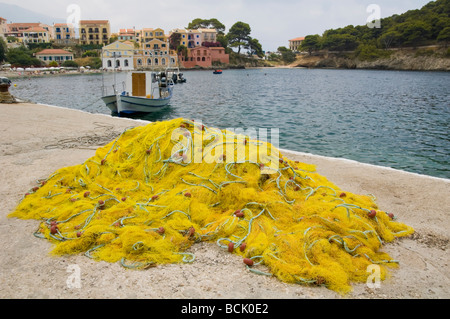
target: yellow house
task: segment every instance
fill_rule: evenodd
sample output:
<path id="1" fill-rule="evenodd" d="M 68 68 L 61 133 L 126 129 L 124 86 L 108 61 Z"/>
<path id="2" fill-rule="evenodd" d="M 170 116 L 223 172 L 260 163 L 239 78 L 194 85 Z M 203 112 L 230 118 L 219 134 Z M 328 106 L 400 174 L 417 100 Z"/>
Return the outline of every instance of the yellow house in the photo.
<path id="1" fill-rule="evenodd" d="M 154 29 L 152 28 L 144 28 L 141 30 L 137 30 L 136 33 L 136 41 L 140 44 L 141 48 L 143 44 L 153 40 L 156 39 L 165 42 L 167 41 L 167 37 L 165 34 L 163 29 L 159 28 Z"/>
<path id="2" fill-rule="evenodd" d="M 154 39 L 143 44 L 141 49 L 134 51 L 134 65 L 135 69 L 163 69 L 169 67 L 175 67 L 178 65 L 178 61 L 177 54 L 169 50 L 169 43 L 166 41 L 162 41 L 158 39 Z"/>
<path id="3" fill-rule="evenodd" d="M 180 44 L 190 49 L 202 46 L 204 42 L 217 42 L 217 29 L 208 29 L 202 28 L 200 29 L 175 29 L 170 32 L 170 34 L 176 33 L 180 34 Z"/>
<path id="4" fill-rule="evenodd" d="M 108 44 L 111 35 L 110 28 L 110 24 L 108 20 L 80 20 L 79 26 L 80 38 L 80 44 L 84 45 L 89 44 L 104 44 L 102 45 Z"/>
<path id="5" fill-rule="evenodd" d="M 23 32 L 23 42 L 26 43 L 46 43 L 50 42 L 50 36 L 49 31 L 41 27 L 30 27 Z"/>
<path id="6" fill-rule="evenodd" d="M 0 18 L 0 37 L 5 38 L 6 38 L 5 34 L 8 32 L 7 21 L 7 20 L 1 17 Z"/>
<path id="7" fill-rule="evenodd" d="M 57 43 L 61 44 L 65 44 L 74 43 L 75 41 L 75 29 L 73 25 L 72 24 L 62 23 L 55 23 L 54 26 L 54 41 Z"/>
<path id="8" fill-rule="evenodd" d="M 134 68 L 133 62 L 134 50 L 134 45 L 130 42 L 126 41 L 126 42 L 117 41 L 108 45 L 107 45 L 102 48 L 102 65 L 103 69 L 112 70 L 133 70 Z"/>

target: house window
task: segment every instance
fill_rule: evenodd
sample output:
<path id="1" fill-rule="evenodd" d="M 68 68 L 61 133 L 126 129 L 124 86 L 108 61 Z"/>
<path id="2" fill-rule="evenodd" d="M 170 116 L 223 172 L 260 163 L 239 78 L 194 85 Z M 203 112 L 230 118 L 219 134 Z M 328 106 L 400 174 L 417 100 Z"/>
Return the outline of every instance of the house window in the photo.
<path id="1" fill-rule="evenodd" d="M 161 62 L 162 62 L 162 65 L 165 65 L 166 64 L 166 60 L 164 57 Z"/>
<path id="2" fill-rule="evenodd" d="M 142 65 L 142 60 L 140 59 L 137 60 L 137 65 L 140 66 Z"/>
<path id="3" fill-rule="evenodd" d="M 149 57 L 147 60 L 147 65 L 151 65 L 152 63 L 151 64 L 151 60 Z"/>
<path id="4" fill-rule="evenodd" d="M 108 60 L 107 63 L 107 67 L 110 67 L 108 68 L 112 67 L 112 63 L 111 60 Z"/>
<path id="5" fill-rule="evenodd" d="M 158 65 L 159 63 L 158 58 L 155 58 L 155 63 L 153 64 Z"/>
<path id="6" fill-rule="evenodd" d="M 202 57 L 202 61 L 204 62 L 205 61 L 205 57 Z"/>
<path id="7" fill-rule="evenodd" d="M 127 67 L 129 66 L 129 63 L 127 59 L 124 61 L 124 66 Z"/>

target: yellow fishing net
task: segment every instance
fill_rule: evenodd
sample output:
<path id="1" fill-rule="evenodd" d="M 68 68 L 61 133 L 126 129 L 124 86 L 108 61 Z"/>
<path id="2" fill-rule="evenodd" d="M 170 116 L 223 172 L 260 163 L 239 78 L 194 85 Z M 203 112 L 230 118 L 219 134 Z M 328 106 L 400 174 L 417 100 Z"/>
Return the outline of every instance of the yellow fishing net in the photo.
<path id="1" fill-rule="evenodd" d="M 386 266 L 397 264 L 387 254 L 380 251 L 383 243 L 413 233 L 413 229 L 395 220 L 394 216 L 378 209 L 373 197 L 345 192 L 316 172 L 314 166 L 289 160 L 270 144 L 224 130 L 213 129 L 191 120 L 175 119 L 126 130 L 111 143 L 98 149 L 95 155 L 80 165 L 60 169 L 26 194 L 10 217 L 43 220 L 34 235 L 50 240 L 55 246 L 52 253 L 56 255 L 85 253 L 88 257 L 109 262 L 119 262 L 126 268 L 146 268 L 160 264 L 194 261 L 195 257 L 189 250 L 190 246 L 199 241 L 214 242 L 225 250 L 242 257 L 244 267 L 258 274 L 274 276 L 285 282 L 320 285 L 344 294 L 351 290 L 351 282 L 365 282 L 370 274 L 367 269 L 372 263 L 381 266 L 381 280 L 387 276 Z"/>

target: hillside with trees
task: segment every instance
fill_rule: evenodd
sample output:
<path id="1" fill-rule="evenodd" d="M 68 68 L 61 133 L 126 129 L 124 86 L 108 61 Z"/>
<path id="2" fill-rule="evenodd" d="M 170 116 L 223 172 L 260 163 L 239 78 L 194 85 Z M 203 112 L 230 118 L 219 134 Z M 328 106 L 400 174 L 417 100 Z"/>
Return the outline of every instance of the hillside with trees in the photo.
<path id="1" fill-rule="evenodd" d="M 369 67 L 371 61 L 373 66 L 377 68 L 375 61 L 397 59 L 403 53 L 407 53 L 414 58 L 445 59 L 450 58 L 450 51 L 448 47 L 450 43 L 450 0 L 436 0 L 428 3 L 420 9 L 408 11 L 402 14 L 381 19 L 379 28 L 371 28 L 366 25 L 355 26 L 351 25 L 342 28 L 326 30 L 322 35 L 307 35 L 298 50 L 313 56 L 325 56 L 330 60 L 330 52 L 333 61 L 319 61 L 319 66 L 339 67 L 339 59 L 344 62 L 344 67 L 358 67 L 358 63 Z M 447 65 L 436 69 L 447 69 Z M 312 57 L 302 59 L 313 61 Z M 353 64 L 348 61 L 353 59 Z M 407 69 L 412 68 L 411 64 Z M 392 68 L 387 65 L 385 68 Z"/>

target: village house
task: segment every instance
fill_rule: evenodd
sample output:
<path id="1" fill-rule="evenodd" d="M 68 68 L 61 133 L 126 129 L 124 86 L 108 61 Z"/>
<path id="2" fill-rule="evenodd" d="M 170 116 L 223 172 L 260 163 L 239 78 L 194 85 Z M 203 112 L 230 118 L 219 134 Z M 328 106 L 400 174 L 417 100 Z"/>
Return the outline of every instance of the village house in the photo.
<path id="1" fill-rule="evenodd" d="M 37 59 L 41 60 L 44 64 L 48 65 L 52 62 L 54 61 L 58 63 L 60 66 L 63 62 L 68 61 L 73 61 L 74 57 L 73 53 L 64 50 L 58 49 L 45 49 L 35 54 Z"/>
<path id="2" fill-rule="evenodd" d="M 85 45 L 89 44 L 102 45 L 108 44 L 111 35 L 110 30 L 110 24 L 108 20 L 80 20 L 79 27 L 80 33 L 79 38 L 80 36 L 80 44 Z"/>
<path id="3" fill-rule="evenodd" d="M 211 68 L 214 62 L 218 62 L 224 64 L 229 64 L 229 54 L 225 54 L 225 49 L 222 47 L 197 47 L 192 49 L 188 50 L 188 57 L 181 56 L 179 57 L 181 66 L 185 68 L 192 68 L 196 66 L 207 68 Z"/>
<path id="4" fill-rule="evenodd" d="M 144 44 L 155 39 L 157 39 L 161 41 L 166 42 L 168 38 L 165 34 L 164 30 L 160 28 L 152 29 L 154 28 L 144 28 L 136 31 L 136 41 L 142 49 Z"/>
<path id="5" fill-rule="evenodd" d="M 2 38 L 6 38 L 6 35 L 8 31 L 7 20 L 4 18 L 0 17 L 0 37 Z"/>
<path id="6" fill-rule="evenodd" d="M 123 41 L 136 41 L 136 33 L 134 29 L 120 29 L 118 35 L 118 40 Z"/>
<path id="7" fill-rule="evenodd" d="M 74 44 L 76 43 L 75 34 L 75 29 L 73 25 L 71 24 L 61 23 L 57 23 L 55 24 L 54 25 L 54 42 L 58 44 L 68 44 L 66 45 Z"/>
<path id="8" fill-rule="evenodd" d="M 202 46 L 206 46 L 207 43 L 213 43 L 217 42 L 217 29 L 212 29 L 201 28 L 192 30 L 188 29 L 174 29 L 169 32 L 169 37 L 171 37 L 175 47 L 182 45 L 189 49 L 190 49 Z"/>
<path id="9" fill-rule="evenodd" d="M 108 45 L 107 45 L 102 48 L 102 65 L 103 69 L 110 70 L 133 70 L 134 68 L 133 62 L 134 52 L 134 46 L 132 42 L 127 41 L 123 42 L 117 41 Z"/>
<path id="10" fill-rule="evenodd" d="M 11 36 L 17 38 L 17 42 L 22 43 L 41 43 L 50 42 L 53 38 L 53 27 L 42 23 L 11 23 L 7 25 L 7 32 L 4 36 Z"/>
<path id="11" fill-rule="evenodd" d="M 49 31 L 41 27 L 32 27 L 23 31 L 23 38 L 22 42 L 25 44 L 32 43 L 49 43 L 50 41 L 50 36 Z"/>
<path id="12" fill-rule="evenodd" d="M 289 40 L 289 49 L 295 52 L 299 51 L 298 48 L 304 40 L 306 38 L 302 37 L 299 37 Z"/>
<path id="13" fill-rule="evenodd" d="M 134 51 L 134 67 L 137 69 L 154 69 L 172 67 L 176 67 L 178 63 L 178 59 L 176 53 L 170 51 L 168 41 L 163 41 L 156 38 L 143 44 L 141 49 Z"/>

